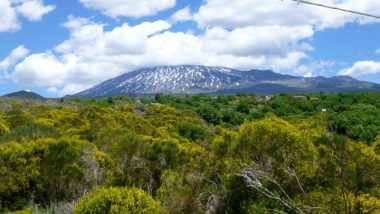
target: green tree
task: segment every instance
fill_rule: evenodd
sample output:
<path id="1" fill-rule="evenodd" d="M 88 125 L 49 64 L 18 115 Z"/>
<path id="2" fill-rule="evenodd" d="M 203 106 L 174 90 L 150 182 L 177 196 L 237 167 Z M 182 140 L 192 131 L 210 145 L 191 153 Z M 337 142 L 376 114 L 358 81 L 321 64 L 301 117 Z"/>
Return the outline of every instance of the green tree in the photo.
<path id="1" fill-rule="evenodd" d="M 207 133 L 205 129 L 204 128 L 197 125 L 192 124 L 188 123 L 181 123 L 177 126 L 179 134 L 183 137 L 193 141 L 201 140 L 205 140 L 206 139 Z"/>
<path id="2" fill-rule="evenodd" d="M 238 142 L 234 146 L 237 153 L 242 155 L 242 157 L 247 160 L 268 159 L 274 164 L 279 166 L 283 165 L 296 167 L 298 173 L 307 176 L 313 176 L 315 172 L 316 149 L 311 141 L 307 136 L 307 134 L 302 132 L 296 127 L 281 119 L 274 117 L 271 117 L 255 122 L 246 123 L 242 125 Z"/>
<path id="3" fill-rule="evenodd" d="M 9 127 L 6 121 L 4 120 L 2 115 L 0 115 L 0 137 L 1 137 L 10 131 L 9 128 Z"/>
<path id="4" fill-rule="evenodd" d="M 241 113 L 249 114 L 251 107 L 247 102 L 241 101 L 241 103 L 240 101 L 236 107 L 236 111 L 237 111 Z"/>
<path id="5" fill-rule="evenodd" d="M 243 123 L 244 121 L 244 117 L 240 114 L 239 113 L 232 110 L 228 110 L 230 111 L 224 111 L 222 117 L 223 122 L 232 124 L 233 125 L 239 125 Z"/>
<path id="6" fill-rule="evenodd" d="M 197 110 L 198 115 L 204 119 L 205 121 L 214 125 L 216 125 L 220 124 L 222 118 L 220 114 L 215 108 L 209 107 L 203 107 Z"/>
<path id="7" fill-rule="evenodd" d="M 69 140 L 41 139 L 36 141 L 21 143 L 12 142 L 8 143 L 0 144 L 0 185 L 0 212 L 7 209 L 16 210 L 23 208 L 32 199 L 37 203 L 48 203 L 56 201 L 69 201 L 80 197 L 86 189 L 90 189 L 95 185 L 100 185 L 104 183 L 110 175 L 112 171 L 112 164 L 107 155 L 97 150 L 94 145 L 84 141 L 74 140 Z"/>

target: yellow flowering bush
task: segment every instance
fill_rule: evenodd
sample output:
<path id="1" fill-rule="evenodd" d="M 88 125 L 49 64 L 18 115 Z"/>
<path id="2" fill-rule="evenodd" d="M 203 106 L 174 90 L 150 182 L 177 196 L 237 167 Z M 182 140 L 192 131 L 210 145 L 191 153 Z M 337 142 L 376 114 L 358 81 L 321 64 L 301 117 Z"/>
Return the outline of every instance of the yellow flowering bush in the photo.
<path id="1" fill-rule="evenodd" d="M 75 205 L 74 210 L 74 214 L 102 214 L 106 213 L 111 214 L 155 214 L 162 213 L 158 202 L 157 202 L 149 195 L 143 191 L 139 189 L 133 188 L 107 188 L 97 189 L 90 193 L 86 195 Z"/>

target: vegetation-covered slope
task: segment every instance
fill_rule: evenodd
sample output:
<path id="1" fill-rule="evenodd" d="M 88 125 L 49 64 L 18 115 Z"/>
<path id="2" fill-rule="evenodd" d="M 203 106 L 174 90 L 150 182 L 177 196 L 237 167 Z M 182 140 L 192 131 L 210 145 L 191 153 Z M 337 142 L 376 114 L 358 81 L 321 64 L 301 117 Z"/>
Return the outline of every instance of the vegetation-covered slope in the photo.
<path id="1" fill-rule="evenodd" d="M 230 95 L 214 97 L 202 95 L 186 96 L 157 96 L 153 99 L 116 97 L 99 100 L 86 100 L 50 101 L 0 100 L 0 213 L 22 210 L 26 213 L 48 211 L 55 213 L 266 213 L 380 213 L 380 141 L 377 137 L 380 130 L 380 93 L 353 93 L 349 94 L 313 94 L 302 96 L 287 94 L 263 97 L 252 95 Z"/>
<path id="2" fill-rule="evenodd" d="M 40 96 L 40 95 L 33 92 L 27 91 L 18 91 L 20 92 L 16 92 L 4 95 L 3 97 L 13 98 L 26 99 L 34 99 L 41 100 L 45 99 L 44 97 Z"/>

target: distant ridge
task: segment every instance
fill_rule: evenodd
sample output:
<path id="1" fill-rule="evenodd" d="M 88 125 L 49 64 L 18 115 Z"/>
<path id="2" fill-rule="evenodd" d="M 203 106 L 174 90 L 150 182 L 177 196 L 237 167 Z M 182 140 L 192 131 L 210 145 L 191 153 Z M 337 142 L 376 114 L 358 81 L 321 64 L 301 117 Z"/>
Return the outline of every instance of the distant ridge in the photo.
<path id="1" fill-rule="evenodd" d="M 180 66 L 162 66 L 137 70 L 106 81 L 96 86 L 74 95 L 70 97 L 100 97 L 127 94 L 155 94 L 159 93 L 166 94 L 191 94 L 198 93 L 215 94 L 236 93 L 240 92 L 266 94 L 291 92 L 296 93 L 333 92 L 375 91 L 380 91 L 380 85 L 373 83 L 360 81 L 348 76 L 337 76 L 329 78 L 323 77 L 301 77 L 281 74 L 268 70 L 257 70 L 243 71 L 221 67 L 214 67 L 194 65 L 184 65 Z"/>
<path id="2" fill-rule="evenodd" d="M 4 95 L 2 96 L 5 97 L 11 98 L 26 99 L 32 99 L 41 100 L 45 99 L 44 97 L 36 93 L 28 91 L 22 90 L 24 91 L 20 91 Z"/>

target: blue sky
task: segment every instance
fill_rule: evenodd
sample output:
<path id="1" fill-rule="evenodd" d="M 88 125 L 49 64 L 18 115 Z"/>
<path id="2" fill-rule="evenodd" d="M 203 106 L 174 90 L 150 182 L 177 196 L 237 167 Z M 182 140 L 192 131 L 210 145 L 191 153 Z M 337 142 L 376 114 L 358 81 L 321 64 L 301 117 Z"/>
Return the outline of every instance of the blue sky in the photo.
<path id="1" fill-rule="evenodd" d="M 298 5 L 292 1 L 264 0 L 246 0 L 242 1 L 220 0 L 161 0 L 156 2 L 147 0 L 114 0 L 110 1 L 94 0 L 25 0 L 19 1 L 1 0 L 0 5 L 0 60 L 0 94 L 26 89 L 34 91 L 48 97 L 57 97 L 78 92 L 113 77 L 138 68 L 161 65 L 196 64 L 231 67 L 244 70 L 255 69 L 271 69 L 278 72 L 302 76 L 317 76 L 350 75 L 359 79 L 380 83 L 380 24 L 377 20 L 305 5 Z M 364 0 L 359 3 L 354 0 L 343 0 L 338 3 L 332 0 L 312 0 L 316 2 L 380 15 L 380 2 Z"/>

